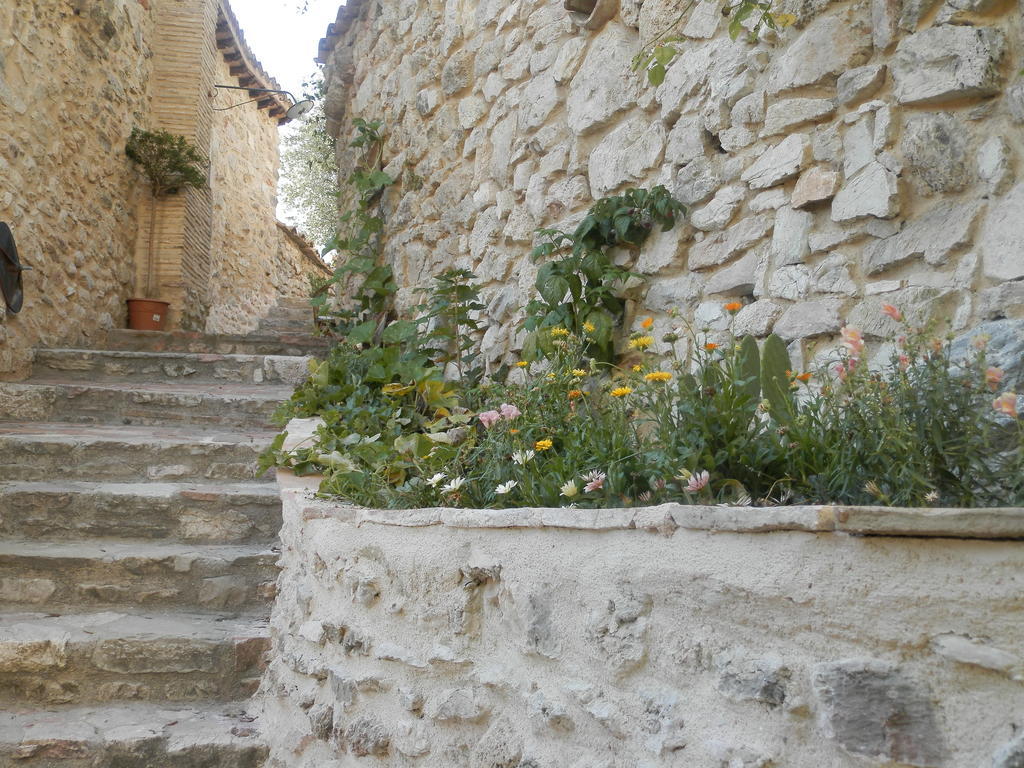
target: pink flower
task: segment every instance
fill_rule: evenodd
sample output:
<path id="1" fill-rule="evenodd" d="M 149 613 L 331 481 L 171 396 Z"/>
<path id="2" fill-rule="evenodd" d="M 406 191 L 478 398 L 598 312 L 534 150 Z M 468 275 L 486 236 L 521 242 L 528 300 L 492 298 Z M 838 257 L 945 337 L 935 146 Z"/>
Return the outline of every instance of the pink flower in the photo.
<path id="1" fill-rule="evenodd" d="M 986 383 L 990 389 L 995 390 L 1004 377 L 1004 371 L 997 367 L 991 366 L 986 369 L 985 376 Z"/>
<path id="2" fill-rule="evenodd" d="M 478 417 L 481 423 L 485 428 L 490 429 L 501 418 L 501 414 L 495 410 L 490 410 L 479 414 Z"/>
<path id="3" fill-rule="evenodd" d="M 900 368 L 906 371 L 909 366 L 910 360 L 907 354 L 901 354 L 898 356 Z"/>
<path id="4" fill-rule="evenodd" d="M 862 335 L 860 331 L 845 325 L 840 332 L 842 339 L 842 344 L 848 351 L 852 357 L 856 358 L 864 348 L 864 343 Z"/>
<path id="5" fill-rule="evenodd" d="M 688 484 L 685 489 L 686 491 L 693 492 L 700 491 L 708 485 L 710 478 L 709 472 L 706 470 L 694 473 L 691 477 Z"/>
<path id="6" fill-rule="evenodd" d="M 606 478 L 606 473 L 595 470 L 585 475 L 583 479 L 587 481 L 587 483 L 584 487 L 584 492 L 589 493 L 598 490 L 602 488 Z"/>
<path id="7" fill-rule="evenodd" d="M 893 305 L 886 303 L 882 303 L 882 312 L 894 320 L 898 321 L 902 320 L 902 314 L 900 310 Z"/>
<path id="8" fill-rule="evenodd" d="M 515 405 L 504 403 L 500 407 L 500 415 L 506 419 L 512 420 L 521 415 L 521 411 Z"/>
<path id="9" fill-rule="evenodd" d="M 1008 390 L 993 401 L 993 407 L 998 412 L 1014 418 L 1018 418 L 1017 405 L 1017 394 Z"/>

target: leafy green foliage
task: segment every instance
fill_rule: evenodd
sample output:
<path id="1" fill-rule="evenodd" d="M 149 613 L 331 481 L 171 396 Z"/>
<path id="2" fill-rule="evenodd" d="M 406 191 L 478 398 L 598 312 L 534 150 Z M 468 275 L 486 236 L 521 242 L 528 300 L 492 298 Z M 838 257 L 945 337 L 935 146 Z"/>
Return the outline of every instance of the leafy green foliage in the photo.
<path id="1" fill-rule="evenodd" d="M 603 198 L 595 203 L 571 234 L 552 229 L 537 230 L 543 241 L 532 252 L 533 260 L 545 260 L 538 272 L 535 284 L 539 297 L 528 304 L 524 328 L 532 333 L 523 356 L 531 360 L 551 352 L 550 338 L 544 331 L 561 327 L 587 340 L 585 351 L 608 363 L 613 357 L 613 330 L 621 322 L 625 305 L 619 293 L 622 285 L 634 273 L 615 263 L 611 248 L 639 249 L 657 225 L 667 232 L 685 210 L 662 185 L 649 190 L 629 189 L 623 195 Z"/>
<path id="2" fill-rule="evenodd" d="M 632 61 L 632 70 L 638 72 L 645 72 L 649 83 L 656 87 L 664 82 L 669 65 L 681 52 L 678 46 L 685 38 L 669 33 L 678 28 L 685 16 L 696 5 L 696 0 L 690 0 L 671 24 L 651 41 L 643 46 Z M 772 12 L 772 8 L 776 0 L 740 0 L 724 7 L 723 14 L 729 17 L 729 35 L 735 41 L 743 31 L 745 22 L 749 25 L 748 40 L 756 42 L 764 28 L 776 30 L 793 24 L 796 20 L 793 15 Z M 753 23 L 748 22 L 753 17 Z"/>
<path id="3" fill-rule="evenodd" d="M 164 130 L 154 132 L 134 128 L 126 145 L 126 153 L 131 160 L 138 164 L 150 183 L 153 196 L 157 197 L 174 192 L 182 188 L 202 188 L 206 186 L 206 172 L 208 161 L 199 150 L 183 136 L 172 134 Z"/>

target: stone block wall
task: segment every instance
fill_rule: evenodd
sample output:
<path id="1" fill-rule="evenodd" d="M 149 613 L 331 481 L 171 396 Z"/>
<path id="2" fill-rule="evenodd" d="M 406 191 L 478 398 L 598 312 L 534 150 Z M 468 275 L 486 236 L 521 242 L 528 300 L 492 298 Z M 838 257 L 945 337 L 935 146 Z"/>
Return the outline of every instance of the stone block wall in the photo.
<path id="1" fill-rule="evenodd" d="M 722 302 L 740 297 L 746 305 L 736 318 L 735 330 L 763 336 L 774 330 L 808 360 L 829 349 L 842 322 L 857 324 L 870 338 L 886 334 L 877 309 L 884 302 L 900 306 L 916 320 L 942 318 L 957 332 L 985 320 L 1024 316 L 1024 184 L 1019 182 L 1024 96 L 1021 7 L 1007 0 L 782 0 L 777 7 L 796 16 L 796 25 L 753 42 L 728 38 L 722 0 L 622 0 L 613 19 L 596 31 L 575 24 L 558 0 L 366 0 L 348 3 L 320 46 L 328 83 L 327 107 L 343 177 L 358 159 L 346 145 L 353 117 L 383 119 L 388 136 L 383 161 L 400 181 L 386 197 L 386 258 L 395 266 L 407 302 L 433 275 L 452 264 L 473 269 L 484 283 L 491 326 L 482 342 L 489 360 L 509 359 L 523 340 L 512 332 L 519 308 L 530 296 L 536 268 L 528 259 L 536 226 L 571 228 L 594 200 L 629 186 L 664 184 L 691 210 L 688 223 L 651 240 L 631 266 L 648 279 L 632 296 L 631 315 L 653 313 L 662 332 L 674 312 L 697 328 L 720 332 L 728 325 Z M 680 53 L 656 89 L 629 68 L 641 45 L 668 28 L 682 13 Z"/>
<path id="2" fill-rule="evenodd" d="M 273 651 L 261 689 L 262 727 L 272 747 L 271 766 L 330 768 L 345 766 L 444 766 L 448 768 L 853 768 L 867 766 L 1016 767 L 1024 758 L 1020 716 L 1024 703 L 1024 642 L 1020 630 L 1022 593 L 1024 510 L 862 510 L 821 507 L 758 509 L 666 506 L 631 510 L 363 510 L 311 499 L 318 483 L 280 472 L 285 514 L 279 592 L 272 619 Z"/>
<path id="3" fill-rule="evenodd" d="M 153 24 L 151 14 L 135 0 L 99 0 L 92 2 L 21 0 L 0 4 L 0 219 L 9 222 L 15 234 L 22 262 L 34 268 L 24 274 L 26 301 L 19 315 L 8 315 L 0 301 L 0 376 L 25 372 L 34 345 L 89 344 L 104 328 L 124 325 L 124 300 L 133 284 L 139 180 L 123 148 L 133 125 L 142 123 L 148 111 L 148 86 L 152 70 L 151 47 Z"/>

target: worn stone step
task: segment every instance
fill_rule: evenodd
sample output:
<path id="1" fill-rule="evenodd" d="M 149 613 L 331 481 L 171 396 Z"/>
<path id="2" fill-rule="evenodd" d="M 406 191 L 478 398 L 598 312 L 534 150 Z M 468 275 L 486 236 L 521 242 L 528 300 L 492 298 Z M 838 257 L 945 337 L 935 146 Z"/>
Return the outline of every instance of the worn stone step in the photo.
<path id="1" fill-rule="evenodd" d="M 242 427 L 272 427 L 272 415 L 279 404 L 290 397 L 293 388 L 284 385 L 221 384 L 182 382 L 165 383 L 137 382 L 69 383 L 41 377 L 18 383 L 0 383 L 0 419 L 24 421 L 61 421 L 77 423 L 154 425 L 170 424 L 227 425 Z"/>
<path id="2" fill-rule="evenodd" d="M 276 488 L 272 483 L 203 484 L 191 483 L 109 483 L 71 481 L 67 482 L 0 482 L 0 536 L 18 539 L 77 540 L 97 538 L 168 539 L 197 543 L 247 543 L 276 541 L 281 524 L 281 504 Z"/>
<path id="3" fill-rule="evenodd" d="M 160 765 L 181 768 L 260 768 L 267 758 L 267 750 L 259 733 L 258 722 L 246 714 L 246 705 L 241 703 L 192 707 L 136 703 L 129 705 L 61 708 L 0 713 L 0 766 L 24 766 L 28 768 L 155 768 Z"/>
<path id="4" fill-rule="evenodd" d="M 273 596 L 277 574 L 276 562 L 278 553 L 268 548 L 240 545 L 192 545 L 175 542 L 87 540 L 83 541 L 32 541 L 0 539 L 0 605 L 19 610 L 107 609 L 112 607 L 179 608 L 191 610 L 235 610 L 267 608 Z"/>
<path id="5" fill-rule="evenodd" d="M 275 432 L 262 430 L 201 429 L 194 427 L 146 427 L 122 425 L 86 425 L 34 422 L 22 423 L 0 422 L 0 481 L 46 481 L 51 479 L 98 481 L 186 481 L 213 480 L 243 481 L 257 478 L 257 460 L 260 453 L 272 440 Z"/>
<path id="6" fill-rule="evenodd" d="M 66 381 L 133 380 L 137 379 L 199 381 L 218 383 L 229 382 L 252 384 L 280 384 L 293 386 L 305 380 L 308 375 L 310 356 L 241 355 L 176 352 L 148 352 L 105 350 L 59 349 L 40 349 L 35 352 L 33 371 L 36 376 L 57 377 Z"/>
<path id="7" fill-rule="evenodd" d="M 258 683 L 270 641 L 265 619 L 248 617 L 228 619 L 181 613 L 144 614 L 116 612 L 55 615 L 39 613 L 0 613 L 0 710 L 37 705 L 83 705 L 126 700 L 151 701 L 236 701 L 252 695 Z"/>
<path id="8" fill-rule="evenodd" d="M 108 332 L 103 347 L 108 349 L 159 352 L 185 352 L 229 354 L 282 355 L 286 356 L 325 355 L 330 346 L 328 340 L 315 337 L 309 332 L 295 334 L 251 335 L 212 335 L 195 332 L 177 331 L 162 332 L 116 329 Z"/>

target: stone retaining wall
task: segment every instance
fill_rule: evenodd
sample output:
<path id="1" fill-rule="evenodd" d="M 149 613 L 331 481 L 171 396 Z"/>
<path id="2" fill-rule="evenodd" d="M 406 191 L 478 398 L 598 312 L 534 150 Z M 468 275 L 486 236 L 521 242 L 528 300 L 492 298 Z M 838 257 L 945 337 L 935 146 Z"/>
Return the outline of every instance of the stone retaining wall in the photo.
<path id="1" fill-rule="evenodd" d="M 664 85 L 654 88 L 630 70 L 630 59 L 687 8 L 687 0 L 601 0 L 618 11 L 605 26 L 590 30 L 573 22 L 559 0 L 454 0 L 420 3 L 409 0 L 351 0 L 319 46 L 328 84 L 327 108 L 343 178 L 358 159 L 347 146 L 353 117 L 383 119 L 388 136 L 383 161 L 399 181 L 386 198 L 386 251 L 409 303 L 432 275 L 453 264 L 473 269 L 484 283 L 490 324 L 482 348 L 489 361 L 512 360 L 523 339 L 510 332 L 531 292 L 536 268 L 528 258 L 536 226 L 570 228 L 595 199 L 633 185 L 666 184 L 691 210 L 690 223 L 652 240 L 631 266 L 648 278 L 630 306 L 630 315 L 654 313 L 658 336 L 672 324 L 669 313 L 717 333 L 728 327 L 723 301 L 741 297 L 747 306 L 736 317 L 736 331 L 763 336 L 774 330 L 808 359 L 826 351 L 844 320 L 859 326 L 870 339 L 894 330 L 878 310 L 883 301 L 900 306 L 916 321 L 938 316 L 960 332 L 983 320 L 1024 316 L 1024 186 L 1017 182 L 1024 116 L 1020 5 L 1006 0 L 782 0 L 776 8 L 795 14 L 797 25 L 754 43 L 727 35 L 722 0 L 702 0 L 683 15 L 681 53 L 670 66 Z"/>
<path id="2" fill-rule="evenodd" d="M 758 509 L 669 506 L 627 510 L 362 510 L 310 498 L 318 480 L 279 472 L 285 514 L 279 592 L 272 619 L 273 652 L 261 689 L 263 720 L 275 766 L 329 768 L 346 765 L 541 768 L 746 768 L 893 765 L 1012 768 L 1024 760 L 1020 715 L 1024 708 L 1024 590 L 1024 510 L 890 510 L 813 507 Z"/>

